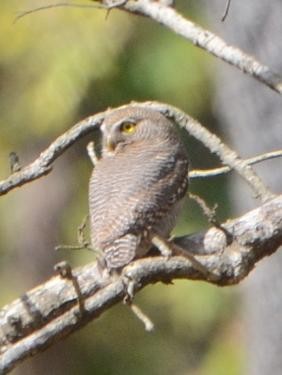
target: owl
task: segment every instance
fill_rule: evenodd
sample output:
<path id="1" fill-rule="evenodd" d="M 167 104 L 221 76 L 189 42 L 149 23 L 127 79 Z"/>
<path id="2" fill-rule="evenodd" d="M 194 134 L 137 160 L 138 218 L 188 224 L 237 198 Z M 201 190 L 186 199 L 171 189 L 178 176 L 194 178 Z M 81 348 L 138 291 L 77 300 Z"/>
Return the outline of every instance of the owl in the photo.
<path id="1" fill-rule="evenodd" d="M 142 257 L 149 251 L 152 246 L 151 240 L 155 234 L 167 239 L 174 226 L 183 202 L 183 198 L 188 188 L 188 156 L 178 130 L 174 124 L 157 111 L 131 105 L 110 112 L 105 118 L 101 127 L 102 137 L 102 150 L 101 157 L 96 164 L 91 177 L 89 187 L 89 206 L 91 246 L 103 255 L 98 260 L 101 265 L 109 270 L 120 270 L 134 259 Z"/>

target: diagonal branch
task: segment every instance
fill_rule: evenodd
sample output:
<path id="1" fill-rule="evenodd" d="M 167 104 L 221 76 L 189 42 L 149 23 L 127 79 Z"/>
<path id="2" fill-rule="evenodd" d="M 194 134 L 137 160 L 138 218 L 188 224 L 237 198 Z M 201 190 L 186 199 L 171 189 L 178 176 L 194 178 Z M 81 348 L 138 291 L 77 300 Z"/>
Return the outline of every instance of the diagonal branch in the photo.
<path id="1" fill-rule="evenodd" d="M 26 358 L 42 351 L 99 316 L 113 305 L 123 300 L 127 295 L 128 280 L 134 281 L 135 293 L 149 284 L 160 282 L 168 282 L 176 278 L 204 280 L 220 286 L 236 284 L 248 275 L 258 261 L 276 251 L 282 243 L 282 197 L 281 195 L 241 217 L 223 224 L 225 231 L 212 227 L 206 232 L 178 238 L 174 240 L 177 245 L 195 254 L 195 258 L 208 270 L 212 278 L 208 279 L 202 274 L 195 270 L 188 259 L 182 256 L 174 256 L 169 259 L 161 257 L 148 257 L 134 262 L 125 268 L 121 276 L 112 279 L 104 274 L 100 274 L 95 264 L 90 264 L 72 271 L 75 283 L 69 278 L 55 276 L 45 283 L 26 293 L 20 298 L 3 308 L 0 312 L 0 373 L 5 374 Z M 233 234 L 231 243 L 225 236 L 225 232 Z M 78 287 L 81 295 L 77 295 Z M 78 302 L 83 298 L 83 304 Z"/>
<path id="2" fill-rule="evenodd" d="M 263 201 L 270 199 L 274 196 L 265 186 L 261 180 L 254 171 L 250 165 L 244 160 L 240 158 L 236 152 L 222 142 L 220 138 L 203 126 L 197 121 L 185 113 L 174 107 L 156 102 L 147 102 L 139 105 L 149 107 L 162 113 L 169 118 L 173 119 L 178 124 L 182 127 L 187 130 L 187 132 L 203 144 L 213 153 L 217 154 L 223 163 L 238 173 L 242 177 L 243 177 L 255 193 L 256 197 Z"/>
<path id="3" fill-rule="evenodd" d="M 208 52 L 261 82 L 280 94 L 282 94 L 282 77 L 273 71 L 267 66 L 262 64 L 249 55 L 237 48 L 228 44 L 222 39 L 208 30 L 200 26 L 185 18 L 174 9 L 166 6 L 156 1 L 139 0 L 135 1 L 129 1 L 120 8 L 130 12 L 143 15 L 161 24 Z"/>
<path id="4" fill-rule="evenodd" d="M 143 0 L 126 0 L 122 1 L 108 0 L 98 0 L 93 4 L 82 4 L 63 2 L 41 6 L 19 13 L 15 20 L 16 21 L 29 14 L 44 10 L 61 7 L 70 7 L 85 8 L 104 9 L 109 10 L 113 8 L 117 8 L 135 14 L 145 16 L 164 26 L 193 43 L 195 45 L 205 50 L 216 57 L 224 61 L 256 79 L 278 93 L 282 95 L 282 77 L 278 74 L 274 72 L 267 66 L 262 64 L 253 57 L 244 52 L 238 48 L 228 44 L 222 39 L 215 34 L 189 20 L 184 17 L 174 9 L 159 1 Z M 222 20 L 226 17 L 230 3 L 228 0 L 227 8 Z"/>
<path id="5" fill-rule="evenodd" d="M 60 136 L 53 142 L 50 145 L 46 150 L 44 150 L 36 160 L 24 168 L 8 177 L 6 180 L 0 181 L 0 196 L 5 194 L 14 189 L 48 174 L 52 169 L 53 162 L 64 152 L 80 138 L 88 134 L 99 127 L 104 117 L 103 113 L 91 116 L 83 120 L 75 125 L 69 130 Z"/>

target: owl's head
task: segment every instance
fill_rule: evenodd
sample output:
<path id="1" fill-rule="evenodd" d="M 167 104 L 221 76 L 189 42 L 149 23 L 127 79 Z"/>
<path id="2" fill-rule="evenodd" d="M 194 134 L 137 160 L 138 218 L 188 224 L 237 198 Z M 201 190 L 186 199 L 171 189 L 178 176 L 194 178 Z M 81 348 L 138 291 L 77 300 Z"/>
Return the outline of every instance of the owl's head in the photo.
<path id="1" fill-rule="evenodd" d="M 134 143 L 142 141 L 151 142 L 162 142 L 166 141 L 175 142 L 179 142 L 179 136 L 177 131 L 175 125 L 164 116 L 157 111 L 136 106 L 130 106 L 128 107 L 124 107 L 110 113 L 105 119 L 101 127 L 103 139 L 103 155 L 108 155 L 116 153 L 121 149 Z"/>

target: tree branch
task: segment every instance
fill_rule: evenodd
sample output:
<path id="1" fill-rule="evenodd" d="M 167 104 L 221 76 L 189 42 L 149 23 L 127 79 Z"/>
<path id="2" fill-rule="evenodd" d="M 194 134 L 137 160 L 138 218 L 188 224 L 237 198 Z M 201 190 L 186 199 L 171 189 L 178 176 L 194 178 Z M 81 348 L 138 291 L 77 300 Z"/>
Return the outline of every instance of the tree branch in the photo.
<path id="1" fill-rule="evenodd" d="M 134 285 L 135 293 L 148 285 L 159 281 L 167 283 L 176 278 L 202 280 L 221 286 L 236 284 L 248 275 L 258 261 L 276 251 L 282 243 L 282 195 L 274 197 L 251 168 L 252 160 L 243 160 L 217 137 L 189 116 L 174 107 L 158 103 L 129 104 L 154 108 L 175 121 L 214 153 L 218 155 L 225 166 L 215 173 L 224 173 L 232 169 L 237 171 L 249 184 L 257 195 L 265 204 L 241 217 L 204 232 L 174 239 L 174 243 L 183 249 L 183 256 L 172 256 L 169 260 L 162 257 L 149 257 L 135 261 L 128 265 L 118 277 L 112 278 L 106 273 L 101 273 L 94 263 L 53 277 L 49 281 L 26 293 L 0 311 L 0 373 L 5 374 L 26 358 L 36 354 L 75 331 L 100 315 L 112 306 L 127 297 L 129 282 Z M 121 9 L 148 17 L 161 24 L 217 57 L 255 78 L 277 92 L 282 94 L 282 81 L 281 77 L 239 49 L 226 44 L 222 39 L 181 16 L 177 11 L 158 2 L 142 0 L 118 2 Z M 77 140 L 100 126 L 107 112 L 103 112 L 83 120 L 58 138 L 32 163 L 0 183 L 0 195 L 49 173 L 55 160 Z M 195 253 L 195 259 L 209 272 L 204 274 L 194 268 L 188 257 L 188 253 Z"/>
<path id="2" fill-rule="evenodd" d="M 228 44 L 218 36 L 187 19 L 170 6 L 167 6 L 165 2 L 160 1 L 142 0 L 124 1 L 106 0 L 97 0 L 95 4 L 80 4 L 64 2 L 36 7 L 32 9 L 22 12 L 16 17 L 15 22 L 25 16 L 39 11 L 62 7 L 69 7 L 103 9 L 109 10 L 113 8 L 117 8 L 135 14 L 145 16 L 163 25 L 177 34 L 183 37 L 191 42 L 195 45 L 205 50 L 216 57 L 224 61 L 256 79 L 278 93 L 282 95 L 282 77 L 278 74 L 274 72 L 267 66 L 262 64 L 251 56 L 237 48 Z M 228 0 L 226 10 L 221 21 L 224 21 L 229 9 L 230 2 Z"/>
<path id="3" fill-rule="evenodd" d="M 96 3 L 98 4 L 83 4 L 66 2 L 63 2 L 59 3 L 43 5 L 26 11 L 19 12 L 19 14 L 15 17 L 14 22 L 15 23 L 25 16 L 38 12 L 51 9 L 64 7 L 65 8 L 69 7 L 70 8 L 79 8 L 90 9 L 95 8 L 95 9 L 99 8 L 103 9 L 107 8 L 102 4 Z"/>
<path id="4" fill-rule="evenodd" d="M 185 129 L 194 137 L 205 145 L 212 152 L 217 154 L 225 165 L 239 173 L 248 183 L 251 186 L 257 197 L 264 201 L 272 198 L 273 194 L 267 190 L 263 183 L 246 161 L 242 159 L 232 150 L 221 141 L 219 137 L 212 133 L 191 117 L 173 106 L 156 102 L 146 102 L 144 103 L 133 103 L 121 107 L 132 106 L 142 106 L 151 108 L 160 112 L 164 115 L 173 120 Z M 0 182 L 0 196 L 6 194 L 11 190 L 41 177 L 49 173 L 55 160 L 73 144 L 82 137 L 99 128 L 106 114 L 115 109 L 108 110 L 86 118 L 75 125 L 65 133 L 60 136 L 44 151 L 40 155 L 34 162 Z"/>
<path id="5" fill-rule="evenodd" d="M 79 139 L 88 134 L 99 127 L 105 115 L 102 113 L 94 116 L 91 116 L 83 120 L 75 125 L 69 130 L 60 136 L 53 142 L 50 145 L 46 150 L 44 150 L 36 160 L 24 168 L 8 177 L 6 180 L 0 181 L 0 196 L 5 194 L 14 189 L 48 174 L 52 169 L 52 165 L 54 161 L 74 143 Z"/>
<path id="6" fill-rule="evenodd" d="M 236 284 L 248 275 L 258 261 L 274 252 L 282 243 L 282 197 L 281 195 L 241 217 L 223 224 L 224 231 L 217 228 L 212 228 L 205 232 L 178 238 L 174 240 L 177 245 L 195 254 L 195 258 L 209 271 L 209 279 L 194 268 L 189 260 L 182 256 L 173 256 L 168 260 L 162 257 L 148 257 L 134 262 L 126 267 L 118 278 L 111 279 L 106 273 L 101 275 L 95 264 L 90 264 L 72 271 L 75 282 L 67 277 L 55 276 L 45 283 L 26 293 L 20 298 L 3 308 L 0 312 L 0 373 L 5 374 L 26 358 L 35 354 L 45 349 L 55 342 L 65 337 L 99 316 L 113 305 L 121 301 L 127 296 L 128 280 L 134 283 L 134 289 L 135 293 L 149 284 L 161 281 L 167 283 L 176 278 L 199 280 L 204 280 L 220 286 Z M 228 232 L 232 238 L 225 238 Z M 83 298 L 83 304 L 78 302 Z M 78 287 L 80 291 L 79 296 L 77 291 Z"/>
<path id="7" fill-rule="evenodd" d="M 224 13 L 221 19 L 222 22 L 224 22 L 227 17 L 227 15 L 228 15 L 231 3 L 231 0 L 227 0 L 227 1 Z"/>
<path id="8" fill-rule="evenodd" d="M 173 120 L 187 131 L 192 136 L 203 144 L 213 153 L 217 154 L 223 163 L 238 173 L 241 177 L 245 179 L 254 192 L 256 197 L 263 201 L 273 198 L 274 196 L 265 186 L 261 180 L 254 171 L 250 165 L 248 165 L 246 161 L 240 158 L 236 152 L 222 142 L 220 138 L 203 126 L 197 121 L 190 116 L 175 107 L 155 102 L 146 102 L 137 104 L 145 107 L 149 107 L 162 113 L 167 117 Z"/>
<path id="9" fill-rule="evenodd" d="M 124 4 L 120 8 L 135 14 L 143 15 L 165 26 L 179 35 L 190 41 L 195 45 L 205 50 L 213 55 L 235 67 L 251 76 L 280 94 L 282 94 L 282 77 L 276 73 L 272 72 L 270 68 L 262 64 L 249 55 L 237 48 L 228 44 L 222 39 L 208 30 L 200 26 L 185 18 L 174 9 L 166 6 L 157 1 L 138 0 L 136 1 L 129 1 Z"/>
<path id="10" fill-rule="evenodd" d="M 216 168 L 204 170 L 193 170 L 189 172 L 189 179 L 204 178 L 209 177 L 213 177 L 225 174 L 231 171 L 230 167 L 227 166 Z M 263 161 L 269 160 L 277 158 L 282 157 L 282 150 L 278 150 L 274 151 L 258 155 L 251 158 L 245 159 L 243 160 L 249 165 L 253 165 L 259 163 Z"/>

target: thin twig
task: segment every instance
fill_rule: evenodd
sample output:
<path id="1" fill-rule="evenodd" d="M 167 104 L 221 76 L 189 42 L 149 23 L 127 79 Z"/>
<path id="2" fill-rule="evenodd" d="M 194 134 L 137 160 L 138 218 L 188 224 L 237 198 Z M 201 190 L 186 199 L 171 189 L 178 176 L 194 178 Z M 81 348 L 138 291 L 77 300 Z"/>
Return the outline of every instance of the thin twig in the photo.
<path id="1" fill-rule="evenodd" d="M 85 236 L 85 230 L 89 221 L 89 214 L 87 214 L 83 219 L 80 225 L 78 226 L 77 231 L 77 244 L 70 245 L 60 244 L 56 246 L 55 246 L 54 250 L 56 251 L 63 250 L 88 250 L 97 254 L 99 254 L 92 247 L 90 241 L 87 240 Z"/>
<path id="2" fill-rule="evenodd" d="M 220 230 L 220 232 L 217 231 L 218 235 L 218 239 L 219 237 L 222 242 L 222 248 L 224 248 L 227 244 L 231 244 L 234 239 L 232 234 L 226 230 L 226 229 L 217 219 L 216 214 L 217 204 L 215 204 L 213 208 L 210 208 L 207 204 L 204 199 L 197 195 L 190 192 L 188 194 L 190 199 L 194 200 L 199 206 L 210 224 L 214 226 L 214 229 Z M 216 247 L 218 252 L 219 250 L 219 246 L 217 245 Z"/>
<path id="3" fill-rule="evenodd" d="M 65 261 L 61 261 L 63 262 L 58 263 L 54 266 L 54 270 L 58 272 L 62 278 L 65 278 L 71 281 L 72 283 L 77 296 L 77 298 L 79 309 L 80 314 L 83 315 L 84 311 L 84 300 L 81 291 L 80 286 L 76 277 L 73 273 L 71 266 Z"/>
<path id="4" fill-rule="evenodd" d="M 152 332 L 154 329 L 154 325 L 150 318 L 135 304 L 132 303 L 128 305 L 130 306 L 130 307 L 135 316 L 143 323 L 146 331 L 148 332 Z"/>
<path id="5" fill-rule="evenodd" d="M 218 168 L 203 170 L 191 170 L 189 173 L 189 179 L 205 178 L 209 177 L 213 177 L 228 173 L 233 170 L 228 166 L 224 166 Z M 255 157 L 250 158 L 246 159 L 242 159 L 249 165 L 253 165 L 258 163 L 276 158 L 282 157 L 282 150 L 276 150 L 278 151 L 274 151 L 255 156 Z"/>
<path id="6" fill-rule="evenodd" d="M 12 151 L 9 155 L 10 167 L 11 173 L 13 173 L 17 172 L 21 170 L 21 166 L 20 162 L 19 157 L 16 152 Z"/>
<path id="7" fill-rule="evenodd" d="M 172 254 L 184 255 L 190 261 L 194 268 L 195 269 L 202 273 L 206 276 L 210 273 L 209 272 L 201 262 L 196 259 L 194 254 L 189 252 L 188 250 L 184 251 L 177 245 L 158 235 L 154 235 L 154 236 L 151 240 L 152 244 L 159 250 L 162 256 L 168 259 L 172 256 Z"/>
<path id="8" fill-rule="evenodd" d="M 15 23 L 25 16 L 33 14 L 41 11 L 48 10 L 55 8 L 67 7 L 74 8 L 86 8 L 105 9 L 109 8 L 104 5 L 99 3 L 91 4 L 80 4 L 76 3 L 62 2 L 63 3 L 49 4 L 33 8 L 25 11 L 19 12 L 19 14 L 15 17 L 14 22 Z"/>
<path id="9" fill-rule="evenodd" d="M 194 200 L 199 206 L 204 214 L 208 220 L 209 223 L 218 227 L 219 225 L 219 223 L 216 217 L 216 213 L 217 205 L 216 205 L 212 208 L 210 208 L 207 204 L 204 199 L 195 194 L 192 194 L 190 191 L 188 194 L 190 199 Z"/>
<path id="10" fill-rule="evenodd" d="M 225 10 L 223 15 L 221 19 L 222 22 L 224 22 L 229 12 L 230 7 L 231 3 L 231 0 L 227 0 Z"/>

